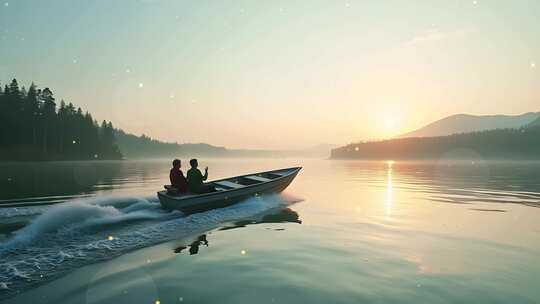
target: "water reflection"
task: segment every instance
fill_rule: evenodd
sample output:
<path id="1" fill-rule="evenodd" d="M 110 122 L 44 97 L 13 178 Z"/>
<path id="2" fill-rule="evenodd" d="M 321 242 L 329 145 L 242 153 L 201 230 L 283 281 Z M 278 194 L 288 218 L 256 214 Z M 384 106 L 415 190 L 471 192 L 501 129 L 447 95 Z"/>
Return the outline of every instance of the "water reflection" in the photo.
<path id="1" fill-rule="evenodd" d="M 296 223 L 301 224 L 302 222 L 299 218 L 299 214 L 291 209 L 288 208 L 277 209 L 271 210 L 260 215 L 255 218 L 242 220 L 235 222 L 231 225 L 226 226 L 219 229 L 221 231 L 231 230 L 232 229 L 243 228 L 249 225 L 268 223 Z M 187 248 L 190 255 L 198 254 L 201 246 L 209 247 L 209 242 L 206 234 L 202 234 L 189 244 L 187 245 L 183 244 L 178 246 L 174 249 L 174 253 L 182 253 Z M 283 228 L 275 228 L 276 231 L 283 231 Z"/>
<path id="2" fill-rule="evenodd" d="M 202 245 L 208 247 L 209 245 L 206 234 L 204 234 L 197 237 L 196 240 L 187 246 L 180 246 L 174 249 L 175 254 L 176 253 L 180 253 L 187 248 L 189 248 L 189 254 L 192 255 L 198 254 L 199 251 L 199 247 Z"/>
<path id="3" fill-rule="evenodd" d="M 247 219 L 236 222 L 229 226 L 224 227 L 218 230 L 228 230 L 247 227 L 245 226 L 249 225 L 267 223 L 284 223 L 288 222 L 301 224 L 303 222 L 299 218 L 299 214 L 291 209 L 289 208 L 284 208 L 277 211 L 276 210 L 270 211 L 272 213 L 262 215 L 259 219 Z"/>
<path id="4" fill-rule="evenodd" d="M 385 214 L 387 219 L 391 217 L 392 213 L 393 201 L 393 195 L 392 174 L 392 167 L 394 163 L 393 161 L 388 161 L 387 164 L 387 178 L 386 191 L 385 210 Z"/>
<path id="5" fill-rule="evenodd" d="M 318 163 L 313 166 L 327 179 L 325 187 L 335 187 L 331 194 L 344 190 L 337 183 L 339 176 L 335 170 L 342 167 L 348 175 L 365 184 L 376 187 L 384 187 L 384 197 L 379 203 L 385 217 L 396 216 L 396 190 L 405 190 L 399 193 L 413 192 L 430 195 L 431 201 L 439 203 L 465 204 L 472 203 L 509 203 L 540 207 L 540 179 L 538 175 L 540 163 L 528 162 L 507 162 L 485 161 L 481 162 L 449 161 L 402 161 L 396 162 L 360 161 L 326 162 L 327 169 Z M 63 202 L 77 197 L 107 194 L 130 195 L 145 195 L 152 194 L 168 181 L 169 160 L 146 160 L 140 161 L 25 163 L 0 163 L 0 207 L 20 207 Z M 266 161 L 240 161 L 236 162 L 216 161 L 211 165 L 214 169 L 212 178 L 246 172 L 260 171 L 264 167 L 273 168 L 287 165 L 270 163 Z M 357 205 L 358 212 L 365 208 Z M 313 177 L 305 180 L 311 183 Z M 268 163 L 272 165 L 260 165 Z"/>
<path id="6" fill-rule="evenodd" d="M 138 270 L 150 255 L 161 261 L 144 267 L 152 275 L 163 302 L 178 302 L 178 298 L 210 303 L 224 302 L 252 303 L 266 299 L 284 303 L 311 302 L 329 303 L 338 298 L 348 303 L 367 302 L 433 303 L 437 302 L 530 303 L 539 298 L 535 283 L 540 271 L 538 232 L 540 208 L 528 208 L 523 205 L 540 206 L 540 163 L 479 163 L 401 162 L 324 161 L 303 162 L 305 169 L 287 192 L 304 200 L 299 204 L 270 211 L 267 202 L 256 202 L 192 216 L 174 218 L 175 214 L 166 214 L 148 202 L 146 212 L 161 217 L 154 222 L 128 220 L 124 225 L 106 225 L 101 236 L 91 231 L 78 240 L 71 240 L 72 233 L 62 228 L 60 237 L 47 238 L 30 248 L 22 247 L 3 261 L 12 268 L 2 267 L 11 279 L 8 292 L 14 293 L 31 288 L 26 278 L 15 277 L 23 272 L 38 280 L 43 273 L 50 282 L 55 274 L 62 274 L 90 263 L 173 239 L 173 242 L 139 251 L 97 266 L 103 269 L 131 267 Z M 113 182 L 113 187 L 131 195 L 151 195 L 164 184 L 158 179 L 167 179 L 168 164 L 127 162 L 118 166 L 122 173 L 116 178 L 106 179 L 97 174 L 102 183 Z M 267 167 L 286 167 L 285 161 L 226 160 L 211 164 L 213 178 L 263 170 Z M 79 275 L 91 272 L 84 268 L 71 276 L 55 281 L 31 296 L 17 298 L 17 303 L 30 303 L 42 295 L 75 294 L 87 288 L 67 284 L 78 280 L 84 284 L 91 279 L 77 279 Z M 136 289 L 144 286 L 135 272 L 120 272 L 100 282 L 107 300 L 126 285 Z M 13 231 L 13 222 L 10 217 L 0 230 Z M 267 224 L 229 231 L 255 223 L 303 223 L 301 224 Z M 45 255 L 52 258 L 38 264 L 39 270 L 31 263 Z M 208 293 L 204 286 L 216 286 L 215 292 Z M 188 255 L 169 258 L 176 246 L 176 253 Z M 74 215 L 55 217 L 54 222 Z M 115 236 L 111 242 L 105 238 L 109 235 Z M 81 245 L 84 255 L 77 254 Z"/>
<path id="7" fill-rule="evenodd" d="M 60 203 L 78 197 L 92 196 L 98 193 L 107 193 L 113 190 L 138 188 L 142 185 L 150 183 L 162 176 L 167 176 L 161 172 L 166 172 L 167 163 L 163 161 L 131 162 L 110 161 L 98 162 L 69 161 L 67 162 L 26 163 L 0 163 L 0 206 L 5 207 L 22 207 L 32 205 Z"/>
<path id="8" fill-rule="evenodd" d="M 399 189 L 407 193 L 418 193 L 422 198 L 426 194 L 430 201 L 438 203 L 467 204 L 499 203 L 524 205 L 532 207 L 540 207 L 540 177 L 538 173 L 540 163 L 530 162 L 502 162 L 492 161 L 488 162 L 452 161 L 440 162 L 427 161 L 373 162 L 351 161 L 343 164 L 348 175 L 354 179 L 375 188 L 384 187 L 385 192 L 384 203 L 384 209 L 385 217 L 391 217 L 395 210 L 395 191 Z"/>

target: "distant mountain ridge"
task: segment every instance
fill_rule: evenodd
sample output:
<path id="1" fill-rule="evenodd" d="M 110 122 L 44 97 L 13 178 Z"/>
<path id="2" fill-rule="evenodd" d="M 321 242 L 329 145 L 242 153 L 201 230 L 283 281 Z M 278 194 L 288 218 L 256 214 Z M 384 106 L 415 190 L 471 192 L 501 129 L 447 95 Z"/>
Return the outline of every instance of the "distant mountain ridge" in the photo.
<path id="1" fill-rule="evenodd" d="M 147 158 L 180 157 L 240 157 L 273 158 L 296 157 L 318 157 L 316 158 L 328 157 L 331 149 L 336 147 L 336 145 L 328 144 L 322 144 L 304 149 L 290 150 L 268 150 L 246 149 L 229 149 L 224 147 L 211 145 L 204 143 L 175 143 L 165 142 L 143 135 L 139 136 L 124 132 L 125 131 L 116 128 L 114 134 L 117 145 L 127 159 Z"/>
<path id="2" fill-rule="evenodd" d="M 225 156 L 229 151 L 225 148 L 203 143 L 189 143 L 183 144 L 163 142 L 149 137 L 145 135 L 138 136 L 124 132 L 123 130 L 115 130 L 115 138 L 119 148 L 127 158 L 145 158 L 150 157 L 154 158 L 167 157 L 182 155 L 217 156 Z"/>
<path id="3" fill-rule="evenodd" d="M 447 117 L 434 122 L 414 131 L 399 136 L 396 138 L 421 137 L 426 137 L 443 136 L 462 133 L 466 133 L 497 129 L 513 129 L 525 126 L 540 118 L 540 112 L 531 112 L 513 116 L 511 115 L 485 115 L 481 116 L 465 114 L 458 114 Z"/>

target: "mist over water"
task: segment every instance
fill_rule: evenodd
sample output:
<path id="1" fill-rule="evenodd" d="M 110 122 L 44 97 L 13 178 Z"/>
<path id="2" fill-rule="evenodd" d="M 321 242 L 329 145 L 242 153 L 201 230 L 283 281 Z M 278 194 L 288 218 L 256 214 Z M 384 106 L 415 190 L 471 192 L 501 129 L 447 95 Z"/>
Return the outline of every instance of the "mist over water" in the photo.
<path id="1" fill-rule="evenodd" d="M 304 169 L 284 194 L 252 198 L 233 206 L 187 216 L 177 211 L 162 211 L 154 193 L 166 184 L 169 160 L 61 164 L 67 169 L 54 172 L 55 165 L 45 164 L 29 167 L 13 164 L 1 173 L 13 175 L 12 185 L 23 185 L 16 175 L 37 175 L 44 184 L 36 183 L 2 192 L 2 202 L 18 206 L 0 209 L 0 298 L 12 303 L 28 302 L 36 298 L 58 303 L 130 303 L 136 300 L 178 302 L 180 298 L 198 303 L 216 302 L 265 303 L 285 302 L 342 303 L 374 302 L 391 303 L 505 302 L 532 303 L 540 299 L 534 280 L 540 273 L 540 223 L 540 163 L 470 161 L 408 162 L 375 162 L 307 160 L 299 162 L 284 160 L 203 160 L 210 168 L 210 179 L 303 164 Z M 81 169 L 92 173 L 92 184 L 79 177 Z M 139 264 L 154 257 L 158 262 Z M 209 285 L 214 289 L 211 293 L 204 291 Z"/>

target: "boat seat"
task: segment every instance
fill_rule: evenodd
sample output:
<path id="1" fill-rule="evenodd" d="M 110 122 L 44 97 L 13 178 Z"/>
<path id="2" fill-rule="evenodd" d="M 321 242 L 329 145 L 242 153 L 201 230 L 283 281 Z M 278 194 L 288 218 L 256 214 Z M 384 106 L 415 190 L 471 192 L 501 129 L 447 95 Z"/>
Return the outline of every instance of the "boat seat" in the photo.
<path id="1" fill-rule="evenodd" d="M 179 195 L 181 193 L 178 190 L 178 189 L 171 185 L 164 185 L 164 188 L 167 190 L 167 194 L 175 195 Z"/>
<path id="2" fill-rule="evenodd" d="M 245 176 L 244 178 L 260 182 L 267 182 L 272 180 L 267 178 L 254 175 L 249 175 L 251 176 Z"/>
<path id="3" fill-rule="evenodd" d="M 285 176 L 289 174 L 289 172 L 269 172 L 272 174 L 280 176 Z"/>
<path id="4" fill-rule="evenodd" d="M 222 187 L 231 188 L 235 189 L 244 187 L 246 186 L 236 183 L 235 183 L 228 181 L 217 181 L 219 182 L 214 182 L 214 184 Z"/>
<path id="5" fill-rule="evenodd" d="M 219 187 L 215 187 L 215 190 L 218 191 L 222 191 L 229 190 L 227 188 Z"/>

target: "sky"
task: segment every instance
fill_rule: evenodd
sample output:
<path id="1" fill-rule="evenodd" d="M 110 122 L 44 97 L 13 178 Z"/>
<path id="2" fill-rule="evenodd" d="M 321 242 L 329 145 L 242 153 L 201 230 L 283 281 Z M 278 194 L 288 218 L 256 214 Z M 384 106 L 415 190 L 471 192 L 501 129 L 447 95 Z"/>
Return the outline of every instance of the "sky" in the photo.
<path id="1" fill-rule="evenodd" d="M 518 114 L 540 110 L 540 1 L 509 0 L 505 1 L 391 0 L 386 1 L 316 0 L 261 1 L 71 0 L 0 0 L 0 81 L 2 85 L 14 78 L 27 87 L 33 80 L 39 87 L 50 87 L 58 100 L 63 99 L 87 110 L 98 120 L 111 120 L 116 127 L 138 135 L 143 134 L 162 140 L 176 142 L 203 142 L 232 148 L 297 149 L 325 143 L 344 144 L 361 140 L 386 138 L 411 131 L 441 118 L 458 113 L 479 114 Z"/>

